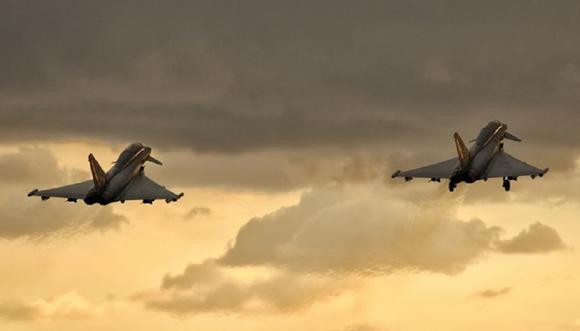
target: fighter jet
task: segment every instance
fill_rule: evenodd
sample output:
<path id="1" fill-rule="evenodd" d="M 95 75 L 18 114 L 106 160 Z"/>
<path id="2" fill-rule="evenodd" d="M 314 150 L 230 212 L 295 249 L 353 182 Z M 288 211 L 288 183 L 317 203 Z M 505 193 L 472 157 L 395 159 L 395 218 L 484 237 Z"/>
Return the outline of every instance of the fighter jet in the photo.
<path id="1" fill-rule="evenodd" d="M 511 187 L 510 181 L 516 181 L 520 176 L 542 177 L 549 171 L 548 167 L 542 170 L 517 159 L 504 151 L 504 139 L 520 142 L 522 140 L 507 131 L 508 126 L 498 121 L 490 121 L 480 132 L 477 138 L 472 141 L 474 143 L 469 150 L 458 133 L 454 132 L 454 139 L 458 157 L 448 160 L 412 170 L 395 172 L 391 178 L 402 177 L 407 181 L 417 178 L 430 178 L 430 181 L 440 182 L 442 178 L 449 179 L 449 191 L 453 192 L 459 182 L 471 183 L 481 180 L 486 181 L 490 178 L 503 178 L 503 188 L 508 192 Z"/>
<path id="2" fill-rule="evenodd" d="M 27 196 L 40 196 L 43 201 L 52 197 L 65 198 L 70 202 L 75 202 L 79 199 L 83 199 L 86 204 L 91 205 L 96 203 L 103 205 L 118 201 L 123 203 L 127 200 L 140 200 L 144 203 L 152 204 L 155 199 L 164 199 L 167 203 L 176 201 L 183 197 L 183 192 L 177 195 L 156 183 L 144 175 L 144 164 L 148 161 L 159 165 L 163 164 L 151 156 L 151 148 L 138 143 L 133 143 L 122 152 L 110 170 L 105 173 L 93 155 L 89 154 L 88 159 L 93 179 L 61 187 L 43 190 L 34 189 Z"/>

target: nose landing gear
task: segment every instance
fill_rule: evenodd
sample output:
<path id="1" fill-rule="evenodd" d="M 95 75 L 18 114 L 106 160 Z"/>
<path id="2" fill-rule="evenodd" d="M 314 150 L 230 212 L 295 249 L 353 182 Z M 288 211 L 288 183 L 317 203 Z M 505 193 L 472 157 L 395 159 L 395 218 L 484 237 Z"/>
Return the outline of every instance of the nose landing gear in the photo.
<path id="1" fill-rule="evenodd" d="M 511 187 L 511 185 L 510 180 L 504 177 L 503 182 L 503 184 L 502 185 L 505 190 L 506 191 L 510 191 Z"/>

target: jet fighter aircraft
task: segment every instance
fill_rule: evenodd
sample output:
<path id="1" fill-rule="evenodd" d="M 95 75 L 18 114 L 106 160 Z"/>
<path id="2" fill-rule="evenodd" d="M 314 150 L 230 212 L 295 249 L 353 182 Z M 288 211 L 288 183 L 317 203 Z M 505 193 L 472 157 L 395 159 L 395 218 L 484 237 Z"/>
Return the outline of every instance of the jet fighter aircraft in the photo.
<path id="1" fill-rule="evenodd" d="M 531 178 L 542 177 L 548 172 L 548 168 L 542 170 L 517 159 L 505 152 L 503 140 L 505 139 L 520 142 L 519 138 L 507 132 L 507 125 L 497 121 L 492 121 L 482 129 L 469 150 L 458 133 L 454 132 L 454 139 L 458 157 L 448 160 L 412 170 L 395 172 L 391 178 L 402 177 L 407 181 L 417 178 L 428 178 L 432 181 L 440 182 L 442 178 L 449 179 L 449 191 L 453 192 L 459 182 L 472 183 L 479 180 L 486 180 L 490 178 L 503 178 L 503 187 L 507 192 L 511 188 L 510 181 L 516 181 L 519 176 L 531 176 Z"/>
<path id="2" fill-rule="evenodd" d="M 34 189 L 27 196 L 40 196 L 44 201 L 52 197 L 65 198 L 70 202 L 77 202 L 77 199 L 83 199 L 85 203 L 91 205 L 97 203 L 103 205 L 118 201 L 123 203 L 127 200 L 140 200 L 144 203 L 152 204 L 155 199 L 164 199 L 167 203 L 176 201 L 182 197 L 183 193 L 177 195 L 149 179 L 144 173 L 144 163 L 149 161 L 162 166 L 162 163 L 151 156 L 151 148 L 138 143 L 132 143 L 119 156 L 117 160 L 109 171 L 105 173 L 93 155 L 89 154 L 88 158 L 93 179 L 61 187 L 44 190 Z"/>

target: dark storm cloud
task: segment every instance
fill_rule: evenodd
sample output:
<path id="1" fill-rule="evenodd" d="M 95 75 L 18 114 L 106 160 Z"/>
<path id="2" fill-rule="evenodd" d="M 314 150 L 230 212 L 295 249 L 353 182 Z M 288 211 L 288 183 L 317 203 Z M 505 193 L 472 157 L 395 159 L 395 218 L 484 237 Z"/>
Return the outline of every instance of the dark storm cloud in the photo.
<path id="1" fill-rule="evenodd" d="M 0 36 L 4 42 L 0 68 L 1 139 L 12 141 L 88 137 L 112 140 L 147 140 L 165 147 L 181 147 L 204 151 L 237 152 L 268 148 L 298 148 L 326 145 L 404 144 L 410 148 L 428 148 L 441 143 L 430 138 L 447 137 L 452 129 L 470 135 L 494 116 L 511 124 L 521 136 L 537 148 L 553 147 L 554 166 L 570 167 L 570 151 L 577 153 L 579 146 L 575 134 L 580 96 L 580 45 L 576 42 L 579 29 L 578 4 L 572 1 L 542 2 L 529 1 L 470 3 L 431 1 L 386 2 L 316 1 L 259 1 L 249 2 L 178 1 L 170 4 L 153 1 L 104 1 L 91 4 L 72 1 L 35 2 L 5 1 L 0 18 Z"/>
<path id="2" fill-rule="evenodd" d="M 0 113 L 0 122 L 6 127 L 0 135 L 3 140 L 12 142 L 32 139 L 62 139 L 72 137 L 95 137 L 120 141 L 136 141 L 145 140 L 161 147 L 182 147 L 193 148 L 199 151 L 235 152 L 268 148 L 299 148 L 319 145 L 328 146 L 335 144 L 350 146 L 360 143 L 394 139 L 406 131 L 415 130 L 415 126 L 396 120 L 385 119 L 372 115 L 363 117 L 351 116 L 345 119 L 325 118 L 317 118 L 304 112 L 285 112 L 278 114 L 245 114 L 234 111 L 194 104 L 189 106 L 166 106 L 162 105 L 138 107 L 121 104 L 95 105 L 90 104 L 73 106 L 64 104 L 58 110 L 44 109 L 39 110 L 26 107 L 20 107 Z M 364 129 L 353 133 L 355 127 Z M 36 123 L 43 123 L 42 128 L 38 128 Z"/>

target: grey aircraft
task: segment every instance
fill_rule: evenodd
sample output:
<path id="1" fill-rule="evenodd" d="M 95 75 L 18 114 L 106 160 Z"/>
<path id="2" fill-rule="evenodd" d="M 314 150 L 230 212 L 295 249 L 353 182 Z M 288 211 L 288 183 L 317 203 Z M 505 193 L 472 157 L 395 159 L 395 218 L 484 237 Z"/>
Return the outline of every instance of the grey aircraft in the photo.
<path id="1" fill-rule="evenodd" d="M 144 175 L 144 163 L 149 161 L 162 166 L 162 163 L 151 156 L 151 148 L 138 143 L 133 143 L 122 152 L 110 170 L 105 173 L 93 155 L 89 154 L 88 158 L 93 179 L 61 187 L 43 190 L 34 189 L 27 196 L 40 196 L 44 201 L 52 197 L 65 198 L 70 202 L 75 202 L 79 199 L 83 199 L 85 203 L 91 205 L 97 203 L 103 205 L 118 201 L 123 203 L 127 200 L 140 200 L 144 203 L 152 204 L 155 199 L 164 199 L 167 203 L 176 201 L 182 197 L 183 193 L 177 195 L 156 183 Z"/>
<path id="2" fill-rule="evenodd" d="M 479 180 L 486 180 L 490 178 L 503 178 L 503 187 L 507 192 L 511 188 L 510 181 L 516 181 L 519 176 L 531 176 L 531 178 L 541 177 L 548 172 L 548 168 L 542 170 L 517 159 L 505 152 L 503 141 L 505 139 L 520 142 L 519 138 L 507 132 L 507 125 L 497 121 L 492 121 L 482 129 L 469 150 L 457 132 L 453 134 L 458 157 L 448 160 L 412 170 L 395 172 L 391 178 L 402 177 L 407 181 L 417 178 L 428 178 L 432 181 L 440 182 L 442 178 L 449 179 L 449 191 L 453 192 L 459 182 L 472 183 Z"/>

